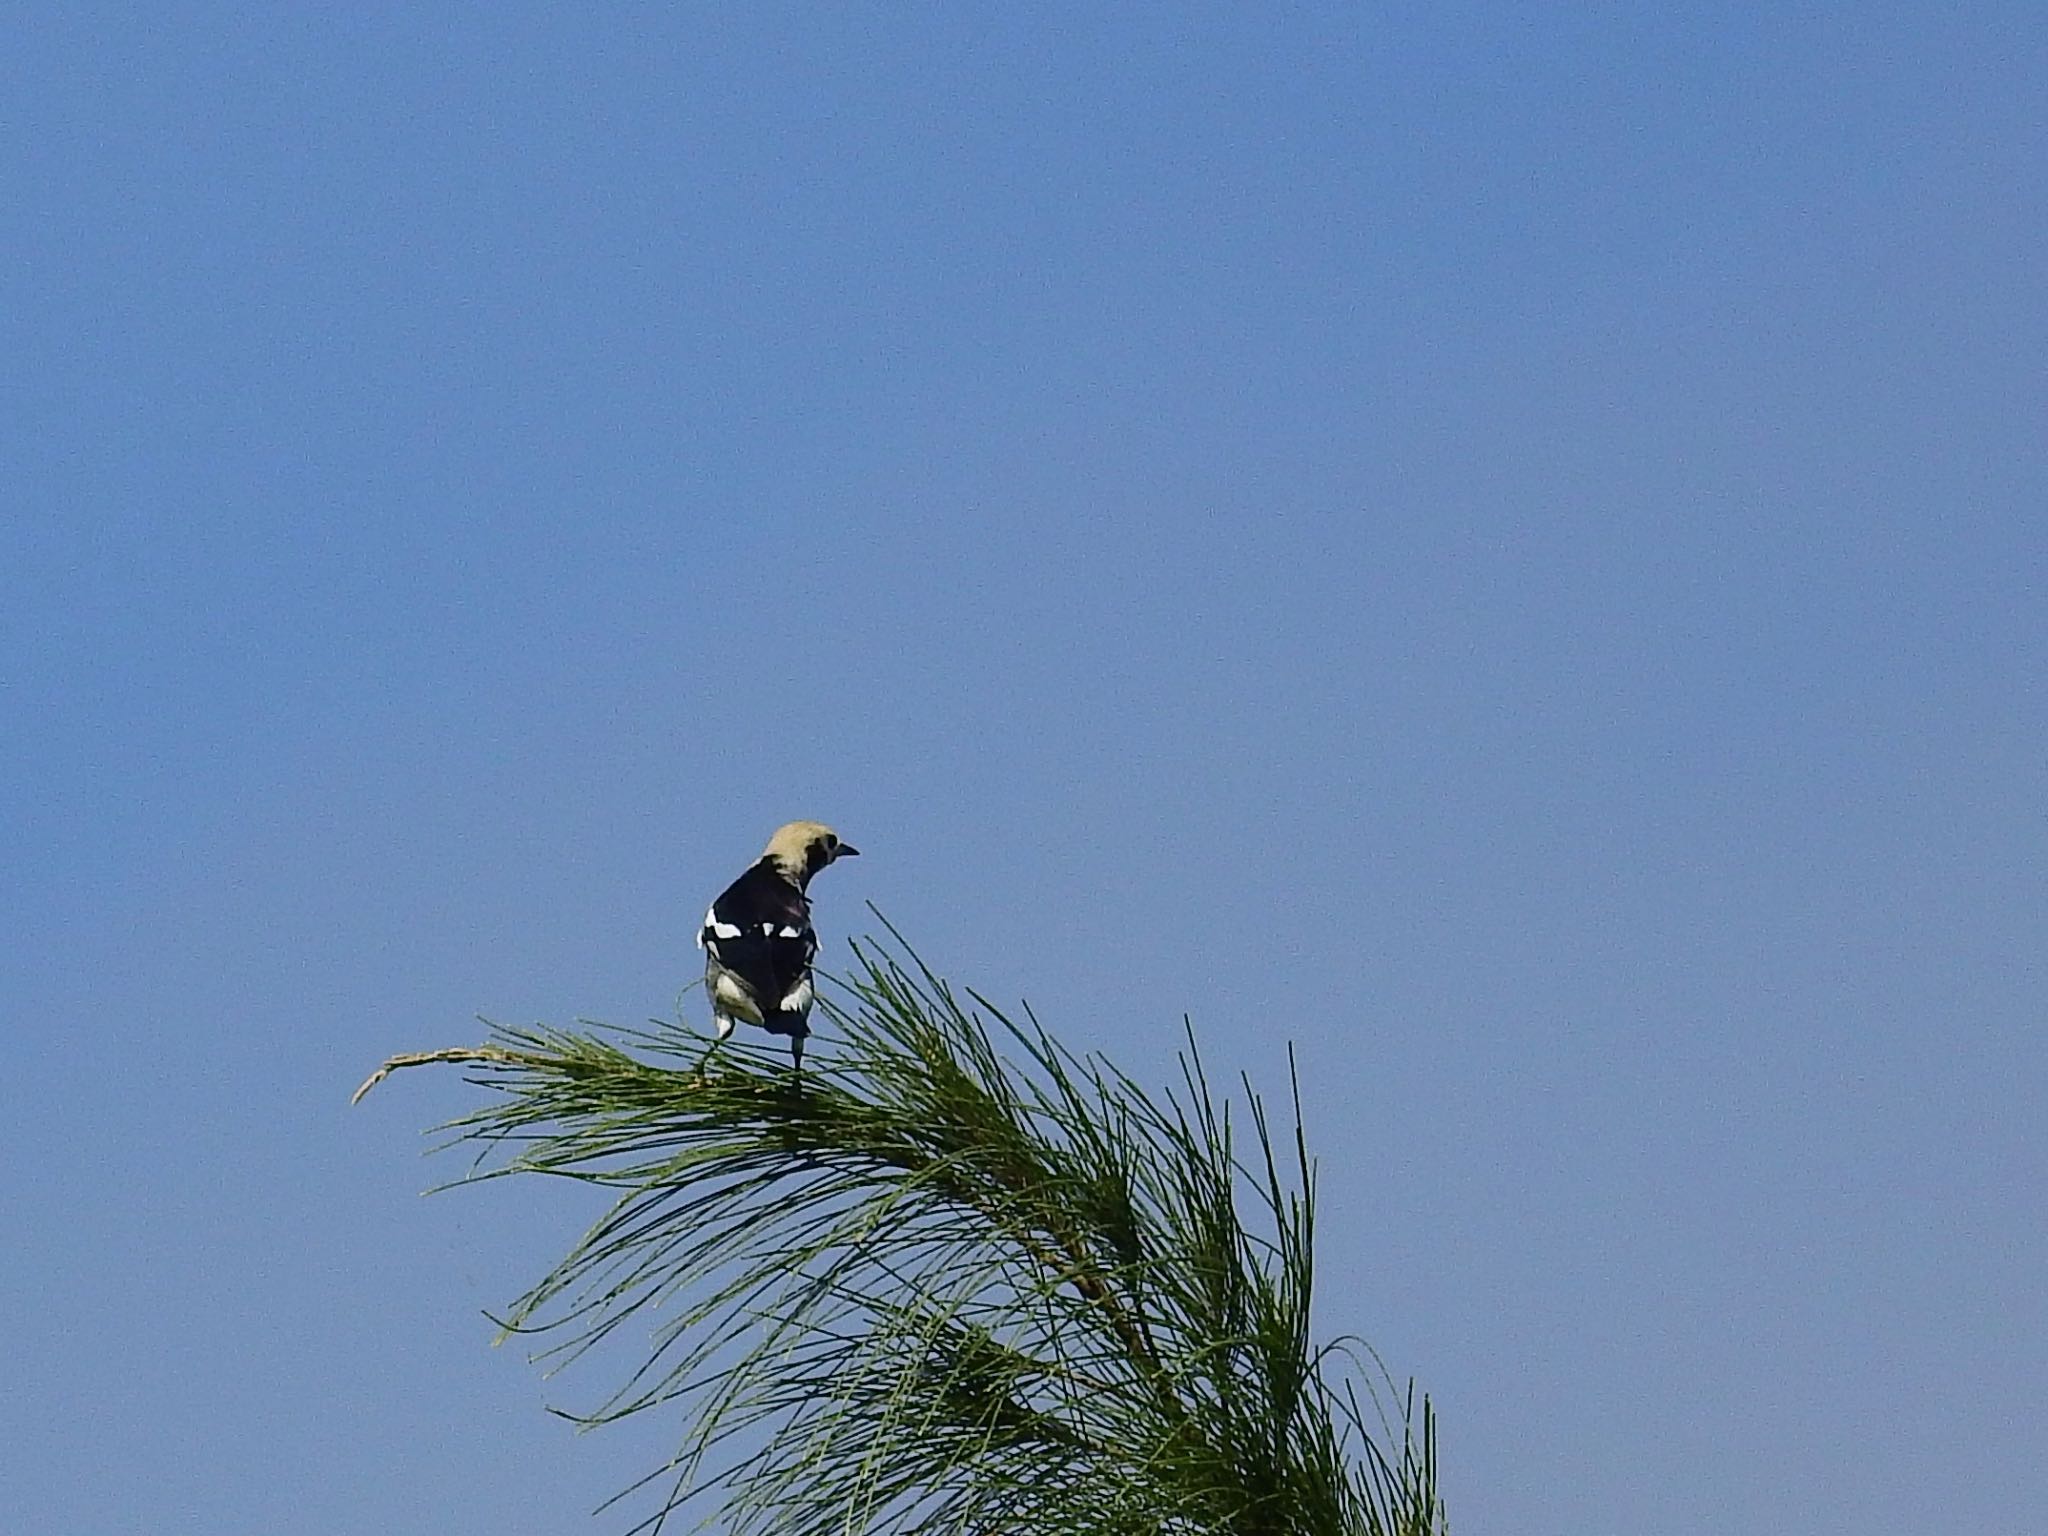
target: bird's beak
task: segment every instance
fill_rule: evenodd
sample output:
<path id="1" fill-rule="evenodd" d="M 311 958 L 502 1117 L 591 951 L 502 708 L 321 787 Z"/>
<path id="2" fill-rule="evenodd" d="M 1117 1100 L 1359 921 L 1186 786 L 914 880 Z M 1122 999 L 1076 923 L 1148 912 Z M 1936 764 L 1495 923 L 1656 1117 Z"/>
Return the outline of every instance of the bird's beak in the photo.
<path id="1" fill-rule="evenodd" d="M 848 843 L 841 842 L 836 849 L 835 857 L 855 856 L 859 855 L 859 850 Z"/>

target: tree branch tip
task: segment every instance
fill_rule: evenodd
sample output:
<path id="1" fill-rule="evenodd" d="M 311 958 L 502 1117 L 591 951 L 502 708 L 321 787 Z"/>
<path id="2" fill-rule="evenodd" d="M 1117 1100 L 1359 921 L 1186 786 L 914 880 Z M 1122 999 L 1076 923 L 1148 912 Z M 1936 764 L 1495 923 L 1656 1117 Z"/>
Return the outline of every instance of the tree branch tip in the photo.
<path id="1" fill-rule="evenodd" d="M 374 1087 L 395 1070 L 421 1065 L 448 1062 L 481 1062 L 499 1065 L 534 1065 L 537 1058 L 495 1047 L 482 1046 L 448 1048 L 427 1052 L 399 1053 L 388 1058 L 354 1091 L 349 1102 L 353 1106 L 359 1103 Z"/>

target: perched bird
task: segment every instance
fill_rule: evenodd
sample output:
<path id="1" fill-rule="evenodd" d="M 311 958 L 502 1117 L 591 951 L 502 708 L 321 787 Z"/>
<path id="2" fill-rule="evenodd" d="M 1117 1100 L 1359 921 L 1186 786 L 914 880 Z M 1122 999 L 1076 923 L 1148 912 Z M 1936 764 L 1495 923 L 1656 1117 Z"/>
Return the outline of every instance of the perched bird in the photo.
<path id="1" fill-rule="evenodd" d="M 812 964 L 818 947 L 806 892 L 809 878 L 835 860 L 859 852 L 826 826 L 812 821 L 794 821 L 776 829 L 761 857 L 710 904 L 697 943 L 706 953 L 705 987 L 712 1004 L 717 1040 L 724 1041 L 741 1020 L 790 1037 L 794 1064 L 799 1071 L 814 995 Z"/>

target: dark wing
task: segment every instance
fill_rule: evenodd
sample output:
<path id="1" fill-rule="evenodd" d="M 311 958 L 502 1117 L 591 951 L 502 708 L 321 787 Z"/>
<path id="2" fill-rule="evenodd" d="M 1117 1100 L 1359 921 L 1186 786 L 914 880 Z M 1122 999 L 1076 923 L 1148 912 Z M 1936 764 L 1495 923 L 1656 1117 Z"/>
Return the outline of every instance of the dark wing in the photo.
<path id="1" fill-rule="evenodd" d="M 742 982 L 755 1000 L 764 1024 L 774 1031 L 780 1022 L 800 1029 L 808 1006 L 794 1010 L 795 1018 L 777 1019 L 778 1007 L 807 979 L 817 946 L 804 894 L 765 861 L 753 866 L 713 902 L 700 940 L 712 961 Z"/>

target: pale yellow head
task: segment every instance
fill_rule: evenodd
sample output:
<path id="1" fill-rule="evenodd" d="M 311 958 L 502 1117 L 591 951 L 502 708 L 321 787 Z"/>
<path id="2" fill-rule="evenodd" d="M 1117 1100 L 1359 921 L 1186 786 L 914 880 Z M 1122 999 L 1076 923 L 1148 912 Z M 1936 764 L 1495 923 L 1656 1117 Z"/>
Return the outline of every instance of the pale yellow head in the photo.
<path id="1" fill-rule="evenodd" d="M 812 875 L 838 858 L 859 853 L 857 849 L 841 840 L 830 827 L 815 821 L 800 820 L 788 823 L 778 828 L 768 841 L 763 857 L 772 861 L 785 877 L 802 888 Z"/>

